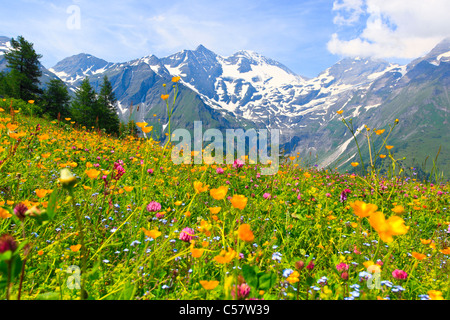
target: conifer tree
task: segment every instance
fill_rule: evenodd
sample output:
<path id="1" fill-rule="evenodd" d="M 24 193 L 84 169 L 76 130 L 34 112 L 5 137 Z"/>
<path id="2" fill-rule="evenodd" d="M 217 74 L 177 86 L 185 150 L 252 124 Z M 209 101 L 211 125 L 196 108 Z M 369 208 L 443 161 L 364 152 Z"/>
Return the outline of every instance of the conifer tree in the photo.
<path id="1" fill-rule="evenodd" d="M 43 112 L 47 114 L 56 119 L 59 112 L 61 117 L 68 117 L 70 114 L 69 108 L 70 100 L 70 96 L 66 86 L 62 80 L 58 79 L 52 79 L 48 84 L 47 88 L 46 88 L 42 97 L 43 99 L 42 105 L 43 107 Z"/>
<path id="2" fill-rule="evenodd" d="M 113 91 L 112 86 L 107 76 L 105 74 L 98 98 L 99 107 L 97 110 L 97 114 L 99 121 L 99 125 L 101 128 L 105 128 L 106 132 L 111 133 L 118 133 L 119 129 L 120 121 L 117 112 L 116 106 L 117 100 Z"/>
<path id="3" fill-rule="evenodd" d="M 26 101 L 36 99 L 43 93 L 39 86 L 40 82 L 39 78 L 42 74 L 39 67 L 39 60 L 43 56 L 36 53 L 33 47 L 33 44 L 27 41 L 21 36 L 19 36 L 16 41 L 13 37 L 10 42 L 12 49 L 4 55 L 7 62 L 7 68 L 11 69 L 7 78 L 9 95 L 19 98 Z"/>

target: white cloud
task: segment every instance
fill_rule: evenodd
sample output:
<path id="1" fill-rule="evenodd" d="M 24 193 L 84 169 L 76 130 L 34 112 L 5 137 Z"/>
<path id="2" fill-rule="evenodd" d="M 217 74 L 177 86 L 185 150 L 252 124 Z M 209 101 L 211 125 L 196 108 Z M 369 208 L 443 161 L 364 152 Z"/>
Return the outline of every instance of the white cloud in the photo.
<path id="1" fill-rule="evenodd" d="M 365 0 L 364 5 L 355 0 L 348 0 L 341 3 L 335 2 L 333 8 L 337 13 L 334 23 L 342 25 L 340 13 L 351 10 L 355 16 L 358 9 L 363 9 L 364 13 L 358 13 L 358 19 L 362 15 L 367 16 L 363 30 L 354 39 L 341 39 L 338 33 L 334 33 L 327 45 L 328 49 L 331 53 L 347 56 L 369 56 L 377 58 L 390 58 L 411 59 L 421 56 L 430 50 L 440 41 L 446 37 L 450 36 L 450 21 L 449 17 L 450 7 L 450 1 L 446 0 L 388 0 Z M 356 18 L 352 19 L 351 16 L 345 21 L 354 23 Z"/>
<path id="2" fill-rule="evenodd" d="M 332 10 L 337 12 L 337 13 L 333 20 L 334 23 L 340 25 L 350 25 L 358 21 L 362 13 L 364 12 L 362 7 L 363 5 L 363 0 L 342 0 L 340 1 L 334 1 Z"/>

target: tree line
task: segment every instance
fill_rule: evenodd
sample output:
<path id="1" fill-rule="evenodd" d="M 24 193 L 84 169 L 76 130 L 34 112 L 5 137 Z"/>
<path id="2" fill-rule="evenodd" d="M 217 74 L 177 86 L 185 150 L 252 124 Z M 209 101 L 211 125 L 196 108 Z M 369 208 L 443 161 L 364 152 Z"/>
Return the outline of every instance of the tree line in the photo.
<path id="1" fill-rule="evenodd" d="M 116 108 L 117 102 L 111 83 L 105 74 L 98 94 L 92 86 L 86 76 L 72 98 L 65 83 L 59 79 L 51 79 L 47 84 L 45 89 L 41 88 L 40 78 L 42 74 L 39 60 L 43 57 L 35 51 L 32 44 L 20 36 L 15 39 L 11 39 L 11 49 L 3 55 L 7 63 L 7 71 L 0 72 L 0 96 L 15 98 L 27 101 L 33 100 L 39 111 L 40 115 L 54 119 L 70 117 L 74 121 L 87 128 L 104 129 L 107 133 L 116 134 L 131 126 L 122 124 L 119 119 Z"/>

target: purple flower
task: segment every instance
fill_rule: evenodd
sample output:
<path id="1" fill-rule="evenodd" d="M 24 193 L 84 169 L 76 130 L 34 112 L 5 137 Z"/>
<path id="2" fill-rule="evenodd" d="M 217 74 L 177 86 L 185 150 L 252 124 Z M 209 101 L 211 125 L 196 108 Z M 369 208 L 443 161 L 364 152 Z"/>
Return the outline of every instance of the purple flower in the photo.
<path id="1" fill-rule="evenodd" d="M 195 236 L 195 231 L 192 229 L 188 227 L 185 227 L 180 234 L 179 239 L 186 242 L 190 242 Z"/>
<path id="2" fill-rule="evenodd" d="M 153 174 L 154 170 L 153 169 L 149 169 L 146 171 L 150 174 Z"/>
<path id="3" fill-rule="evenodd" d="M 155 201 L 151 201 L 147 206 L 146 208 L 148 212 L 155 212 L 161 210 L 161 204 Z"/>
<path id="4" fill-rule="evenodd" d="M 271 198 L 271 194 L 269 193 L 264 193 L 263 195 L 264 199 L 270 199 Z"/>
<path id="5" fill-rule="evenodd" d="M 17 204 L 14 209 L 14 214 L 21 220 L 23 220 L 25 217 L 25 213 L 28 209 L 28 207 L 22 203 Z"/>

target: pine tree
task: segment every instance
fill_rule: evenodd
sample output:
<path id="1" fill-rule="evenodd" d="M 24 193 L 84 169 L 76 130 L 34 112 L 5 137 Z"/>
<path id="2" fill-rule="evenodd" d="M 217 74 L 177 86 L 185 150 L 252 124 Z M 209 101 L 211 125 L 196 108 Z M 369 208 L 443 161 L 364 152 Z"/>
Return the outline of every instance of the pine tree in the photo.
<path id="1" fill-rule="evenodd" d="M 39 67 L 39 60 L 43 56 L 36 53 L 33 47 L 33 44 L 27 41 L 21 36 L 19 36 L 16 41 L 13 37 L 10 42 L 12 49 L 4 55 L 7 62 L 7 68 L 11 69 L 9 76 L 9 95 L 25 100 L 35 100 L 43 93 L 39 86 L 40 82 L 39 78 L 42 74 Z"/>
<path id="2" fill-rule="evenodd" d="M 113 91 L 112 86 L 107 76 L 105 74 L 98 98 L 98 102 L 99 106 L 97 115 L 99 120 L 99 127 L 105 128 L 106 132 L 111 133 L 118 133 L 119 129 L 120 121 L 117 112 L 116 106 L 117 100 Z"/>
<path id="3" fill-rule="evenodd" d="M 42 105 L 43 107 L 43 112 L 56 120 L 59 112 L 61 117 L 68 117 L 70 114 L 69 108 L 70 104 L 70 96 L 66 86 L 62 80 L 58 79 L 51 79 L 42 97 L 43 99 Z"/>
<path id="4" fill-rule="evenodd" d="M 96 125 L 96 118 L 98 115 L 98 103 L 95 91 L 91 85 L 87 77 L 81 82 L 79 89 L 75 93 L 75 97 L 72 102 L 71 107 L 71 112 L 73 119 L 81 125 L 85 125 L 89 129 Z"/>

